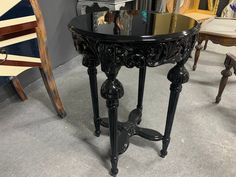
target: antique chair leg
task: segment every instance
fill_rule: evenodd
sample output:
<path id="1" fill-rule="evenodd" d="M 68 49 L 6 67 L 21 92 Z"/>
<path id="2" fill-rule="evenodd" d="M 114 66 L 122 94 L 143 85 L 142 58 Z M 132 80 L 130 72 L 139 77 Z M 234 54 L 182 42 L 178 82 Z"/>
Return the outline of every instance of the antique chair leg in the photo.
<path id="1" fill-rule="evenodd" d="M 141 112 L 143 108 L 143 103 L 144 89 L 145 85 L 146 71 L 146 66 L 144 67 L 139 69 L 139 80 L 138 95 L 138 99 L 137 110 L 138 108 Z M 140 119 L 141 120 L 137 123 L 140 124 L 142 120 Z"/>
<path id="2" fill-rule="evenodd" d="M 51 64 L 50 58 L 48 53 L 47 44 L 47 38 L 46 31 L 44 23 L 43 15 L 42 15 L 39 4 L 37 0 L 29 0 L 32 6 L 35 15 L 37 20 L 37 26 L 36 31 L 38 40 L 38 44 L 41 62 L 41 67 L 39 68 L 44 82 L 45 86 L 53 104 L 57 112 L 59 117 L 64 118 L 66 115 L 63 105 L 58 92 L 55 80 L 54 79 Z"/>
<path id="3" fill-rule="evenodd" d="M 65 111 L 61 100 L 57 89 L 56 83 L 54 79 L 53 74 L 51 69 L 49 69 L 49 65 L 48 67 L 45 68 L 45 67 L 40 68 L 40 72 L 44 82 L 46 88 L 50 98 L 56 110 L 59 117 L 64 118 L 66 116 L 66 112 Z"/>
<path id="4" fill-rule="evenodd" d="M 26 94 L 25 93 L 23 88 L 20 82 L 17 77 L 12 77 L 12 81 L 11 79 L 12 84 L 15 89 L 16 92 L 21 100 L 24 101 L 28 99 Z"/>
<path id="5" fill-rule="evenodd" d="M 202 49 L 203 48 L 201 44 L 202 44 L 202 41 L 199 41 L 197 46 L 196 47 L 195 57 L 194 60 L 193 71 L 195 71 L 197 67 L 198 60 L 200 55 L 200 53 Z"/>
<path id="6" fill-rule="evenodd" d="M 217 104 L 221 101 L 221 97 L 227 83 L 228 79 L 232 74 L 233 73 L 229 70 L 232 68 L 231 62 L 232 64 L 232 60 L 231 58 L 227 56 L 224 64 L 226 69 L 225 69 L 221 72 L 222 76 L 220 83 L 218 92 L 215 103 L 217 103 Z"/>
<path id="7" fill-rule="evenodd" d="M 174 117 L 178 101 L 179 95 L 182 89 L 182 84 L 187 82 L 189 80 L 189 76 L 188 72 L 183 65 L 184 64 L 178 63 L 175 67 L 170 70 L 168 74 L 168 79 L 172 82 L 170 88 L 171 93 L 170 94 L 168 110 L 166 123 L 165 132 L 163 138 L 163 148 L 162 148 L 160 156 L 163 158 L 167 155 L 167 149 L 170 142 L 170 136 L 173 123 L 174 119 Z"/>
<path id="8" fill-rule="evenodd" d="M 207 49 L 208 41 L 207 39 L 205 42 L 204 48 L 202 49 L 206 50 Z"/>
<path id="9" fill-rule="evenodd" d="M 121 83 L 116 79 L 116 77 L 120 68 L 121 67 L 115 66 L 113 68 L 107 69 L 109 70 L 106 74 L 108 79 L 104 82 L 101 89 L 101 93 L 102 97 L 106 99 L 106 104 L 108 109 L 109 123 L 110 138 L 111 148 L 111 164 L 112 166 L 111 171 L 111 175 L 115 177 L 118 173 L 118 167 L 117 169 L 118 161 L 118 133 L 117 129 L 118 113 L 119 99 L 123 97 L 124 93 L 123 87 Z"/>
<path id="10" fill-rule="evenodd" d="M 89 77 L 90 85 L 91 96 L 93 109 L 94 117 L 95 132 L 95 136 L 99 137 L 101 132 L 100 127 L 100 122 L 101 122 L 99 114 L 99 107 L 98 96 L 97 79 L 97 70 L 96 68 L 99 64 L 100 63 L 98 59 L 97 59 L 93 56 L 92 55 L 88 55 L 83 58 L 83 65 L 87 67 L 88 69 L 88 73 Z"/>

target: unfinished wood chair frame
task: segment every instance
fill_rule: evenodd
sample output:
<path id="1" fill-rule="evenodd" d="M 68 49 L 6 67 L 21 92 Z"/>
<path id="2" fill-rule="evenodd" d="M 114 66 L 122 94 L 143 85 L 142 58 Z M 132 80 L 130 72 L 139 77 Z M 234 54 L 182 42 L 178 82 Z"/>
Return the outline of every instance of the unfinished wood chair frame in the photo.
<path id="1" fill-rule="evenodd" d="M 37 0 L 29 0 L 34 12 L 36 19 L 35 21 L 30 21 L 25 23 L 15 24 L 13 25 L 11 24 L 5 27 L 0 27 L 0 41 L 6 40 L 19 37 L 25 35 L 30 35 L 36 32 L 37 36 L 39 50 L 40 58 L 40 62 L 36 61 L 20 61 L 12 60 L 11 57 L 16 57 L 12 55 L 8 55 L 6 59 L 0 58 L 1 65 L 9 66 L 26 67 L 30 68 L 35 67 L 39 68 L 42 77 L 46 88 L 52 102 L 59 116 L 62 118 L 66 116 L 66 112 L 65 111 L 57 89 L 56 83 L 54 79 L 52 70 L 51 63 L 48 52 L 47 45 L 46 28 L 45 30 L 44 20 Z M 22 100 L 28 99 L 19 81 L 15 75 L 12 80 L 12 83 L 17 93 Z"/>
<path id="2" fill-rule="evenodd" d="M 201 0 L 185 0 L 185 2 L 179 9 L 179 13 L 180 13 L 187 16 L 195 19 L 196 20 L 200 22 L 202 22 L 214 16 L 216 16 L 217 11 L 219 4 L 219 0 L 215 0 L 215 4 L 213 6 L 213 0 L 208 0 L 208 10 L 205 10 L 199 9 L 200 3 Z M 167 10 L 170 12 L 174 11 L 173 10 L 173 4 L 177 1 L 171 0 L 169 0 L 167 4 Z M 199 14 L 203 14 L 201 15 L 199 17 Z"/>
<path id="3" fill-rule="evenodd" d="M 191 13 L 189 12 L 199 13 L 212 15 L 216 15 L 219 4 L 219 0 L 215 0 L 215 4 L 213 6 L 213 0 L 208 0 L 208 10 L 203 10 L 199 9 L 200 3 L 201 0 L 194 0 L 193 2 L 194 4 L 192 9 L 186 11 L 185 13 Z"/>

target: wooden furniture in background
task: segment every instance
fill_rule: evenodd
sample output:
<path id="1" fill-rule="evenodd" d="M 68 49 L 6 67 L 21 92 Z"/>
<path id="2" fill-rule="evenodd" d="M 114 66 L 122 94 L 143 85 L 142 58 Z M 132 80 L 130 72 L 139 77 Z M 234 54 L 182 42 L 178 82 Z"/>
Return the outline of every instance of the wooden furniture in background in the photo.
<path id="1" fill-rule="evenodd" d="M 206 10 L 200 9 L 200 5 L 201 1 L 207 1 L 205 0 L 181 0 L 180 5 L 179 13 L 180 13 L 187 16 L 192 18 L 200 22 L 202 22 L 216 15 L 216 13 L 218 8 L 219 2 L 219 0 L 207 0 L 208 4 L 208 10 Z M 172 12 L 173 10 L 173 6 L 174 0 L 168 0 L 167 7 L 168 12 Z"/>
<path id="2" fill-rule="evenodd" d="M 221 72 L 222 76 L 222 78 L 220 82 L 218 94 L 216 98 L 216 103 L 219 103 L 221 101 L 221 97 L 227 83 L 228 79 L 232 74 L 232 72 L 230 71 L 233 67 L 233 69 L 236 76 L 236 53 L 234 54 L 228 53 L 225 60 L 224 65 L 225 65 L 225 69 Z"/>
<path id="3" fill-rule="evenodd" d="M 212 18 L 208 20 L 203 23 L 201 29 L 199 33 L 198 41 L 198 45 L 196 46 L 196 50 L 195 55 L 193 69 L 195 71 L 197 67 L 197 65 L 199 58 L 201 50 L 202 48 L 203 50 L 202 42 L 210 40 L 211 41 L 215 44 L 219 44 L 223 46 L 235 46 L 236 44 L 236 19 L 230 19 L 220 18 L 216 17 L 218 18 Z"/>
<path id="4" fill-rule="evenodd" d="M 29 0 L 34 12 L 34 15 L 0 21 L 0 45 L 1 51 L 4 51 L 4 48 L 26 41 L 33 39 L 37 39 L 40 58 L 16 55 L 7 54 L 6 52 L 1 52 L 0 57 L 0 76 L 6 76 L 13 77 L 12 82 L 20 98 L 23 100 L 27 99 L 23 89 L 17 77 L 21 73 L 31 68 L 39 68 L 41 74 L 46 88 L 48 93 L 55 108 L 58 114 L 62 118 L 66 116 L 66 113 L 59 95 L 55 81 L 53 75 L 50 59 L 48 53 L 46 32 L 43 17 L 37 0 Z M 22 1 L 20 0 L 11 0 L 13 1 L 0 0 L 1 2 L 0 13 L 3 14 L 8 12 L 12 8 Z M 23 0 L 24 2 L 27 0 Z M 27 50 L 27 48 L 24 49 Z"/>

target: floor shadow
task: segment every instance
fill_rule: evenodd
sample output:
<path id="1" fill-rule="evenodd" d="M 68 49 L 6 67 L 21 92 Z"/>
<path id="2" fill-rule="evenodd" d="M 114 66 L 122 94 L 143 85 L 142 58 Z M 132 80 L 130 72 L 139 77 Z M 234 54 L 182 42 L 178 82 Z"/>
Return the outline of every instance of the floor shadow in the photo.
<path id="1" fill-rule="evenodd" d="M 99 157 L 100 162 L 102 163 L 105 168 L 109 171 L 110 169 L 110 153 L 109 151 L 106 153 L 105 154 L 100 151 L 99 152 L 99 148 L 95 146 L 91 141 L 90 143 L 90 140 L 86 138 L 82 139 L 82 140 L 87 146 L 95 156 Z M 106 148 L 109 149 L 109 147 Z"/>
<path id="2" fill-rule="evenodd" d="M 221 77 L 218 78 L 220 79 L 208 81 L 194 79 L 190 78 L 189 82 L 192 83 L 203 85 L 208 86 L 215 87 L 219 88 L 218 87 L 220 83 Z M 236 80 L 230 80 L 230 77 L 227 83 L 227 85 L 232 85 L 236 84 Z"/>
<path id="3" fill-rule="evenodd" d="M 189 82 L 191 83 L 203 85 L 208 86 L 214 87 L 219 86 L 220 80 L 221 79 L 217 80 L 209 81 L 199 80 L 191 78 L 190 78 Z"/>
<path id="4" fill-rule="evenodd" d="M 67 116 L 65 120 L 72 125 L 78 128 L 81 124 L 87 128 L 93 133 L 95 128 L 94 129 L 93 111 L 92 106 L 92 102 L 90 94 L 89 82 L 87 78 L 78 84 L 75 81 L 75 84 L 70 84 L 70 87 L 64 88 L 65 89 L 61 91 L 61 98 L 65 107 L 66 113 L 67 111 Z M 43 88 L 40 89 L 35 93 L 31 95 L 31 99 L 35 99 L 40 102 L 46 107 L 53 112 L 55 112 L 55 110 L 46 91 L 41 84 L 44 84 L 42 83 L 39 85 Z M 129 113 L 132 110 L 127 110 L 126 106 L 129 100 L 129 98 L 123 98 L 118 108 L 119 110 L 119 120 L 121 121 L 125 121 L 128 119 Z M 100 93 L 99 96 L 99 108 L 100 116 L 103 117 L 107 117 L 108 112 L 105 99 L 101 98 Z M 99 79 L 98 80 L 98 92 L 99 94 L 101 85 L 104 81 L 105 80 Z M 107 133 L 108 132 L 103 133 L 106 135 Z M 62 88 L 61 84 L 59 84 Z M 135 104 L 134 107 L 135 109 Z"/>
<path id="5" fill-rule="evenodd" d="M 134 136 L 135 137 L 131 137 L 130 142 L 132 144 L 143 148 L 148 147 L 153 148 L 151 149 L 157 150 L 155 151 L 159 154 L 161 149 L 159 145 L 157 143 L 159 142 L 154 142 L 147 140 L 144 139 L 140 137 Z"/>
<path id="6" fill-rule="evenodd" d="M 217 109 L 218 114 L 222 115 L 218 117 L 220 117 L 222 122 L 226 123 L 225 128 L 226 128 L 235 134 L 236 134 L 236 109 L 230 109 L 221 105 L 219 106 L 218 104 Z"/>

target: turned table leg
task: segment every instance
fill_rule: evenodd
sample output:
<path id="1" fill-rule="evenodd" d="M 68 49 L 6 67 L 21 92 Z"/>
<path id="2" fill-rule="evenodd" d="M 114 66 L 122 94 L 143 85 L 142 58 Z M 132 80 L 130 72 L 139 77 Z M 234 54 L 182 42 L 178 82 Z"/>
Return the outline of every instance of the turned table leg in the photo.
<path id="1" fill-rule="evenodd" d="M 104 82 L 101 88 L 101 93 L 102 97 L 106 99 L 106 104 L 108 109 L 109 123 L 110 138 L 111 150 L 111 164 L 112 166 L 111 171 L 111 175 L 114 176 L 118 173 L 118 167 L 117 169 L 118 161 L 118 128 L 117 130 L 118 113 L 119 99 L 123 97 L 124 93 L 123 87 L 121 83 L 116 79 L 116 77 L 120 68 L 119 66 L 113 66 L 107 70 L 106 74 L 108 79 Z"/>
<path id="2" fill-rule="evenodd" d="M 139 69 L 139 79 L 138 94 L 138 100 L 137 109 L 138 109 L 142 112 L 143 107 L 143 103 L 144 89 L 145 85 L 146 71 L 146 66 L 145 66 Z M 138 124 L 141 122 L 141 118 L 140 121 L 139 120 Z"/>
<path id="3" fill-rule="evenodd" d="M 99 107 L 98 97 L 97 82 L 97 71 L 96 67 L 89 67 L 88 70 L 89 77 L 90 83 L 91 96 L 92 100 L 93 108 L 94 118 L 95 132 L 95 136 L 99 137 L 101 132 L 100 128 L 100 124 Z"/>
<path id="4" fill-rule="evenodd" d="M 202 40 L 200 40 L 199 42 L 198 40 L 198 45 L 196 46 L 196 50 L 194 60 L 193 71 L 195 71 L 197 67 L 198 60 L 199 60 L 200 53 L 203 47 L 201 44 L 202 44 Z"/>
<path id="5" fill-rule="evenodd" d="M 233 73 L 229 70 L 233 67 L 232 62 L 234 62 L 233 59 L 232 59 L 227 55 L 224 63 L 225 67 L 225 69 L 221 72 L 222 76 L 220 83 L 218 92 L 215 103 L 219 103 L 221 101 L 221 97 L 227 83 L 228 79 L 232 74 Z"/>
<path id="6" fill-rule="evenodd" d="M 210 40 L 206 40 L 205 43 L 204 48 L 202 49 L 206 50 L 208 45 L 208 41 Z"/>
<path id="7" fill-rule="evenodd" d="M 91 94 L 92 103 L 94 118 L 95 132 L 95 136 L 99 137 L 101 132 L 100 128 L 100 124 L 99 107 L 98 95 L 97 80 L 97 71 L 96 67 L 99 65 L 99 61 L 93 56 L 92 55 L 88 55 L 83 58 L 83 65 L 87 67 L 88 67 L 88 72 L 90 84 L 90 88 Z"/>
<path id="8" fill-rule="evenodd" d="M 170 88 L 170 94 L 168 110 L 166 123 L 165 132 L 163 138 L 163 145 L 160 156 L 163 158 L 167 155 L 167 152 L 168 146 L 170 142 L 170 136 L 174 119 L 176 109 L 178 101 L 179 95 L 182 89 L 182 84 L 187 82 L 189 79 L 189 74 L 188 72 L 182 63 L 179 63 L 169 71 L 168 75 L 168 79 L 172 82 Z"/>

